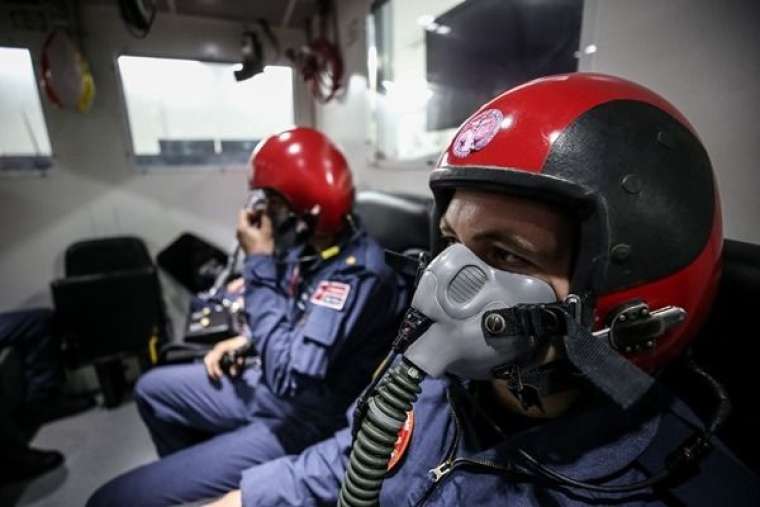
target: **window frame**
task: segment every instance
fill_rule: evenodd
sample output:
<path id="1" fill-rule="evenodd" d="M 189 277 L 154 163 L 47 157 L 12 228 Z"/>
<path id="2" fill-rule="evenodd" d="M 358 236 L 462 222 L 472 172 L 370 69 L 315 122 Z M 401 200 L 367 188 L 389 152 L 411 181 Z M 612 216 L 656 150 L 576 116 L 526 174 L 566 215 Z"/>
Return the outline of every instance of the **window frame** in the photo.
<path id="1" fill-rule="evenodd" d="M 50 146 L 50 155 L 6 155 L 0 154 L 0 178 L 46 177 L 55 169 L 55 152 L 48 123 L 47 104 L 40 85 L 41 77 L 38 72 L 37 63 L 37 54 L 32 46 L 21 44 L 16 44 L 11 41 L 3 40 L 0 48 L 25 50 L 29 54 L 32 70 L 35 91 L 38 99 L 44 127 Z"/>
<path id="2" fill-rule="evenodd" d="M 121 118 L 122 128 L 125 133 L 126 147 L 126 155 L 129 160 L 129 164 L 134 171 L 141 174 L 207 173 L 244 172 L 248 171 L 248 162 L 238 162 L 226 163 L 220 158 L 199 164 L 189 163 L 140 163 L 138 158 L 143 156 L 135 153 L 134 143 L 123 77 L 119 65 L 119 58 L 123 56 L 132 57 L 198 61 L 206 63 L 229 65 L 239 64 L 240 62 L 224 58 L 200 57 L 184 54 L 180 55 L 145 51 L 136 51 L 124 50 L 115 53 L 112 62 L 115 79 L 122 111 Z M 296 107 L 298 102 L 296 82 L 296 71 L 289 65 L 278 65 L 290 67 L 292 72 L 291 77 L 292 102 L 293 106 L 293 123 L 296 124 L 298 114 Z"/>
<path id="3" fill-rule="evenodd" d="M 370 168 L 387 172 L 430 172 L 440 156 L 440 152 L 431 154 L 416 160 L 383 158 L 378 156 L 378 139 L 371 139 L 368 164 Z M 370 102 L 376 102 L 376 97 L 369 98 L 372 95 L 381 95 L 380 88 L 382 80 L 393 79 L 393 68 L 383 70 L 382 66 L 378 67 L 378 73 L 376 77 L 369 76 L 372 70 L 369 64 L 369 49 L 374 46 L 378 52 L 377 42 L 378 12 L 391 0 L 372 0 L 366 19 L 367 26 L 372 25 L 371 39 L 370 32 L 367 33 L 367 64 L 368 84 L 367 91 Z M 367 129 L 377 129 L 379 124 L 376 117 L 377 111 L 370 110 L 370 124 Z M 376 51 L 376 60 L 380 63 L 380 54 Z M 391 45 L 384 50 L 393 50 Z M 445 149 L 444 145 L 441 151 Z M 375 86 L 372 86 L 373 81 Z"/>
<path id="4" fill-rule="evenodd" d="M 390 19 L 394 18 L 391 10 L 395 7 L 390 0 L 372 0 L 366 17 L 367 35 L 366 43 L 367 57 L 367 93 L 370 104 L 376 104 L 378 95 L 383 95 L 381 84 L 384 79 L 395 79 L 394 70 L 392 62 L 390 69 L 384 69 L 382 65 L 383 56 L 380 52 L 380 46 L 378 42 L 379 24 L 382 20 L 380 10 L 387 6 L 391 9 Z M 368 129 L 370 140 L 370 151 L 368 159 L 368 167 L 388 172 L 428 172 L 432 170 L 442 155 L 453 140 L 460 127 L 455 127 L 449 138 L 437 152 L 419 156 L 415 159 L 386 158 L 379 156 L 380 144 L 376 132 L 380 125 L 377 109 L 370 107 Z M 592 14 L 596 12 L 596 3 L 592 0 L 583 0 L 581 12 L 581 22 L 579 32 L 579 49 L 585 47 L 584 38 L 586 31 L 584 27 L 589 9 Z M 370 60 L 370 47 L 375 49 L 374 57 L 378 65 L 376 76 L 371 75 L 373 70 Z M 384 47 L 385 54 L 393 52 L 392 34 L 395 27 L 386 28 L 387 33 L 391 34 L 391 42 Z M 582 53 L 580 57 L 576 56 L 576 72 L 584 71 L 584 60 Z M 465 0 L 460 1 L 465 4 Z"/>

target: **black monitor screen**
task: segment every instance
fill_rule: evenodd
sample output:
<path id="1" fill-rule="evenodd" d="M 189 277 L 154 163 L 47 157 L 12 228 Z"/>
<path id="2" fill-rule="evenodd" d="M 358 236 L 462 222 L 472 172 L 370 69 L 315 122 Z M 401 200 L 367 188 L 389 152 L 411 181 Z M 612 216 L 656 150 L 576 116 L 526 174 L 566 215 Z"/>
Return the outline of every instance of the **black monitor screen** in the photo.
<path id="1" fill-rule="evenodd" d="M 576 51 L 579 47 L 583 0 L 468 0 L 434 19 L 437 25 L 448 27 L 443 35 L 433 30 L 426 31 L 427 80 L 434 93 L 427 107 L 427 129 L 434 130 L 456 127 L 470 115 L 476 108 L 503 91 L 538 77 L 577 71 Z"/>

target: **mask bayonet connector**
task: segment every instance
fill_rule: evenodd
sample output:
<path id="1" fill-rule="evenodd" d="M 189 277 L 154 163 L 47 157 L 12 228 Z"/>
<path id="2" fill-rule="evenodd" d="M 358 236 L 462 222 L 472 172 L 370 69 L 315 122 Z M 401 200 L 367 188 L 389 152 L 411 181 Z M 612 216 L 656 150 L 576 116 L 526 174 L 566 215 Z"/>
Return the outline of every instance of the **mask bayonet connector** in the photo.
<path id="1" fill-rule="evenodd" d="M 624 353 L 635 353 L 653 349 L 656 345 L 657 339 L 673 328 L 684 322 L 687 313 L 682 307 L 668 306 L 652 311 L 647 304 L 641 301 L 635 301 L 627 304 L 612 312 L 608 327 L 593 333 L 595 337 L 608 339 L 611 346 L 615 349 Z"/>
<path id="2" fill-rule="evenodd" d="M 412 343 L 418 338 L 432 325 L 433 321 L 417 310 L 413 308 L 409 308 L 405 314 L 404 318 L 400 327 L 396 338 L 393 343 L 393 350 L 398 353 L 403 353 L 408 347 Z"/>

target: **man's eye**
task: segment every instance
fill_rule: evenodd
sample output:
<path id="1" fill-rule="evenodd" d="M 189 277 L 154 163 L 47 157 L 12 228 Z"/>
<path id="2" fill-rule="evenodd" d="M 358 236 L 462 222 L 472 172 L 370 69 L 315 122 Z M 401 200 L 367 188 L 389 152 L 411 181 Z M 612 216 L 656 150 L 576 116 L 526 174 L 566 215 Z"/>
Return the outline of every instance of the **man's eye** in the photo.
<path id="1" fill-rule="evenodd" d="M 444 246 L 444 248 L 448 247 L 454 244 L 459 242 L 455 237 L 451 236 L 445 236 L 441 238 L 441 240 Z"/>
<path id="2" fill-rule="evenodd" d="M 492 249 L 491 258 L 491 262 L 494 267 L 511 270 L 513 269 L 522 270 L 526 269 L 532 266 L 530 262 L 523 258 L 507 250 L 499 248 Z"/>

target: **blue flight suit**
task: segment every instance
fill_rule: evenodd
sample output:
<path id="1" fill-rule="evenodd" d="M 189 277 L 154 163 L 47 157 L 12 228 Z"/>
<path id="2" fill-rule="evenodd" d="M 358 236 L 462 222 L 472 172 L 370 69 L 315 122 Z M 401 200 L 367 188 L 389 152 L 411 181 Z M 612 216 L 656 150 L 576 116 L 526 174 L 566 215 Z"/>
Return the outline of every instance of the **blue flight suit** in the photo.
<path id="1" fill-rule="evenodd" d="M 169 505 L 220 495 L 238 487 L 244 469 L 287 454 L 294 454 L 327 437 L 346 424 L 345 411 L 369 381 L 372 372 L 389 349 L 408 299 L 402 279 L 385 265 L 383 249 L 362 230 L 344 242 L 339 254 L 325 261 L 303 261 L 304 253 L 299 249 L 291 251 L 284 262 L 277 262 L 272 256 L 252 255 L 246 258 L 243 273 L 246 284 L 245 299 L 251 338 L 260 359 L 260 367 L 247 368 L 239 379 L 223 378 L 218 384 L 209 379 L 202 364 L 161 367 L 145 374 L 138 383 L 135 392 L 139 410 L 163 459 L 126 473 L 97 490 L 87 505 Z"/>
<path id="2" fill-rule="evenodd" d="M 13 347 L 23 362 L 26 385 L 26 402 L 33 402 L 46 399 L 56 394 L 63 377 L 60 353 L 60 342 L 51 331 L 53 312 L 48 309 L 31 309 L 0 314 L 0 348 Z"/>
<path id="3" fill-rule="evenodd" d="M 688 436 L 695 426 L 696 418 L 680 403 L 664 395 L 653 405 L 641 403 L 629 411 L 623 411 L 602 400 L 582 405 L 556 419 L 534 426 L 519 426 L 504 439 L 462 393 L 462 387 L 446 380 L 425 380 L 420 398 L 414 407 L 415 421 L 409 446 L 401 460 L 385 479 L 379 499 L 379 506 L 578 506 L 582 505 L 671 506 L 760 505 L 760 481 L 717 441 L 715 449 L 702 464 L 696 477 L 667 492 L 599 493 L 554 485 L 534 473 L 526 476 L 515 472 L 511 465 L 524 462 L 514 451 L 524 449 L 554 470 L 580 480 L 609 485 L 621 485 L 645 479 L 661 471 L 666 455 Z M 334 506 L 348 461 L 352 432 L 347 428 L 296 456 L 282 457 L 245 471 L 241 482 L 244 507 L 271 507 Z"/>

